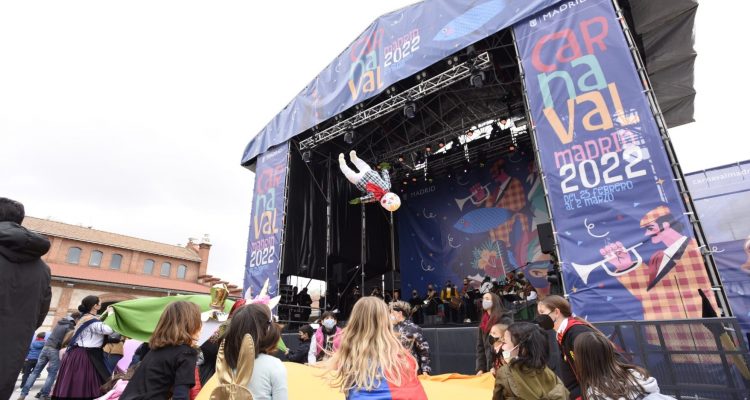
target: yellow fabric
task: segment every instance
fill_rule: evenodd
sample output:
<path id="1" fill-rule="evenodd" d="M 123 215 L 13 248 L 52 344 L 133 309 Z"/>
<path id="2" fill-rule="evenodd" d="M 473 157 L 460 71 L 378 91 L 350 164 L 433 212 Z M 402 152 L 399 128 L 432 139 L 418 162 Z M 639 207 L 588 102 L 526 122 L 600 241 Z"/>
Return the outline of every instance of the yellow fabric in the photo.
<path id="1" fill-rule="evenodd" d="M 423 376 L 419 377 L 427 395 L 430 400 L 454 400 L 458 398 L 469 399 L 490 399 L 492 396 L 495 378 L 489 372 L 479 376 L 475 376 L 456 374 L 446 374 L 434 376 Z M 290 400 L 302 399 L 345 400 L 344 394 L 330 387 L 322 377 L 323 372 L 321 369 L 291 362 L 283 362 L 286 368 Z M 209 395 L 216 386 L 217 380 L 215 374 L 203 387 L 196 400 L 209 400 Z"/>

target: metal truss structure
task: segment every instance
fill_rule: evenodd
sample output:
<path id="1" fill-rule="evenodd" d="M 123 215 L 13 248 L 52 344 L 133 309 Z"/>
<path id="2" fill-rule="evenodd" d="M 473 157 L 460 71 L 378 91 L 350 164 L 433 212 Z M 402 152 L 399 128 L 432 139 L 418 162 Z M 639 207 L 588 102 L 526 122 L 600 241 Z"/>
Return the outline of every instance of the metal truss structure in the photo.
<path id="1" fill-rule="evenodd" d="M 492 67 L 489 52 L 483 52 L 473 59 L 458 64 L 443 72 L 421 82 L 410 88 L 392 96 L 383 101 L 356 113 L 352 116 L 338 122 L 324 130 L 315 133 L 310 137 L 299 142 L 300 151 L 312 149 L 323 143 L 330 141 L 342 135 L 347 131 L 364 125 L 403 107 L 408 102 L 418 100 L 469 77 L 476 72 L 486 70 Z"/>

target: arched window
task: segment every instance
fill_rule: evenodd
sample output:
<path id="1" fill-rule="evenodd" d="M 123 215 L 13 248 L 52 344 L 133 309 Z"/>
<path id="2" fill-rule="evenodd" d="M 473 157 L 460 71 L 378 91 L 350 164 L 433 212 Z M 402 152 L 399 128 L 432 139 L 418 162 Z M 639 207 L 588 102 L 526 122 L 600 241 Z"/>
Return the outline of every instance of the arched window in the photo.
<path id="1" fill-rule="evenodd" d="M 164 262 L 163 264 L 162 262 L 160 274 L 162 276 L 168 277 L 170 275 L 171 271 L 171 264 L 168 262 Z"/>
<path id="2" fill-rule="evenodd" d="M 89 266 L 97 267 L 101 266 L 101 262 L 103 257 L 103 253 L 101 251 L 95 250 L 91 252 L 89 263 Z"/>
<path id="3" fill-rule="evenodd" d="M 177 271 L 177 278 L 180 279 L 185 279 L 187 270 L 187 266 L 180 264 Z"/>
<path id="4" fill-rule="evenodd" d="M 154 260 L 150 259 L 146 259 L 144 265 L 144 274 L 151 275 L 153 272 L 154 267 L 155 263 Z"/>
<path id="5" fill-rule="evenodd" d="M 110 268 L 115 270 L 119 270 L 121 266 L 122 259 L 122 255 L 118 254 L 113 254 L 110 263 Z"/>
<path id="6" fill-rule="evenodd" d="M 71 247 L 68 251 L 66 258 L 66 262 L 72 264 L 79 264 L 81 252 L 81 249 L 77 247 Z"/>

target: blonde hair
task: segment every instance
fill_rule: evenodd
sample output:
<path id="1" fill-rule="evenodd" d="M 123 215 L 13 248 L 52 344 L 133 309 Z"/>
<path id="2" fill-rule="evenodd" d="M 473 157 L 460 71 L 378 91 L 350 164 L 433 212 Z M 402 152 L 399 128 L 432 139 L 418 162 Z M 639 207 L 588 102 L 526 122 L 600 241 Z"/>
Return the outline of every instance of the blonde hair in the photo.
<path id="1" fill-rule="evenodd" d="M 193 341 L 193 335 L 199 332 L 202 326 L 200 311 L 199 307 L 194 303 L 186 301 L 176 301 L 169 304 L 163 312 L 153 333 L 149 341 L 149 345 L 152 350 L 164 347 L 183 345 L 192 345 Z"/>
<path id="2" fill-rule="evenodd" d="M 388 304 L 391 311 L 395 311 L 399 312 L 403 315 L 406 320 L 411 316 L 411 305 L 405 301 L 400 300 L 398 301 L 394 301 Z"/>
<path id="3" fill-rule="evenodd" d="M 398 340 L 392 330 L 386 305 L 380 298 L 369 296 L 361 298 L 357 301 L 352 311 L 351 316 L 343 333 L 340 347 L 326 363 L 327 369 L 332 372 L 331 385 L 338 388 L 344 392 L 354 389 L 372 390 L 379 384 L 379 380 L 383 375 L 387 381 L 400 386 L 403 378 L 411 374 L 416 377 L 417 362 Z"/>

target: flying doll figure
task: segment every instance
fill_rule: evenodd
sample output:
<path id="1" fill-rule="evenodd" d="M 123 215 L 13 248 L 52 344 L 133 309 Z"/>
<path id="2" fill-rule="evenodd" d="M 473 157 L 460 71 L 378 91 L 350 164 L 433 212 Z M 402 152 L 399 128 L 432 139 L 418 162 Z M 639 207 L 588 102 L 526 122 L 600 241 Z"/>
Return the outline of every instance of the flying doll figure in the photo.
<path id="1" fill-rule="evenodd" d="M 340 169 L 347 179 L 366 195 L 352 200 L 351 199 L 350 204 L 357 204 L 378 201 L 387 211 L 396 211 L 400 205 L 400 197 L 394 193 L 390 192 L 391 185 L 388 171 L 389 165 L 386 163 L 381 163 L 381 173 L 374 172 L 367 163 L 357 157 L 356 151 L 352 150 L 350 153 L 350 160 L 359 172 L 350 169 L 346 162 L 345 157 L 343 153 L 339 154 L 339 165 Z"/>

